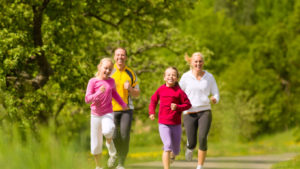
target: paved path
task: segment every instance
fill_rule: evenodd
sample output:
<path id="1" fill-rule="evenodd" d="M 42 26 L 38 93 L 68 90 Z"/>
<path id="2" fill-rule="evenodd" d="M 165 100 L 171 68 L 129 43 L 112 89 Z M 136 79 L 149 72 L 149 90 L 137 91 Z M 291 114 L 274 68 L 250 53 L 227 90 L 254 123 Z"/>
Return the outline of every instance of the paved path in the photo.
<path id="1" fill-rule="evenodd" d="M 207 157 L 205 165 L 205 169 L 270 169 L 272 165 L 281 161 L 284 161 L 292 159 L 296 154 L 297 153 L 286 153 L 288 154 L 271 155 L 253 156 L 231 157 Z M 161 161 L 157 161 L 155 162 L 150 162 L 135 164 L 129 165 L 131 166 L 126 167 L 126 169 L 163 169 Z M 171 165 L 171 169 L 195 169 L 197 164 L 197 160 L 194 160 L 190 162 L 184 161 L 176 161 Z"/>

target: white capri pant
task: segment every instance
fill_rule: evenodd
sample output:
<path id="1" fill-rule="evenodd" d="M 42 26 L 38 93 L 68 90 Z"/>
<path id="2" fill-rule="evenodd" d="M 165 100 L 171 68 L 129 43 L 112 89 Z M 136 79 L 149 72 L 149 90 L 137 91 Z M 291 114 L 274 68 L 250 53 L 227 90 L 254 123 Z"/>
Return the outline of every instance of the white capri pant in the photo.
<path id="1" fill-rule="evenodd" d="M 102 153 L 103 138 L 103 134 L 106 138 L 112 138 L 114 133 L 115 127 L 114 121 L 114 117 L 113 113 L 108 113 L 102 116 L 91 115 L 91 152 L 94 156 L 95 155 Z"/>

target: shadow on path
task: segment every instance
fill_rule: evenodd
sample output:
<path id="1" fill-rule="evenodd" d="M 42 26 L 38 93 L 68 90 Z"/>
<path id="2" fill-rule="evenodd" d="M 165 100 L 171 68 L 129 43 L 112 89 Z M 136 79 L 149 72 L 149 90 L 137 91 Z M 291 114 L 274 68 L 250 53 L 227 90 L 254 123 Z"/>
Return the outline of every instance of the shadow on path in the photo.
<path id="1" fill-rule="evenodd" d="M 140 166 L 136 166 L 134 167 L 126 167 L 126 169 L 163 169 L 163 167 L 148 167 Z M 171 165 L 171 169 L 194 169 L 197 167 L 183 167 L 185 168 L 179 167 L 172 167 Z M 218 168 L 212 167 L 205 167 L 205 169 L 230 169 L 228 168 L 224 168 L 216 167 Z M 244 167 L 240 168 L 233 168 L 236 169 L 254 169 L 252 168 L 247 168 Z"/>
<path id="2" fill-rule="evenodd" d="M 258 163 L 265 164 L 271 163 L 271 164 L 279 162 L 276 160 L 270 160 L 266 161 L 260 160 L 212 160 L 208 159 L 207 161 L 206 159 L 206 163 L 253 163 L 260 164 Z"/>
<path id="3" fill-rule="evenodd" d="M 252 156 L 230 157 L 208 157 L 205 164 L 205 169 L 270 169 L 273 164 L 283 161 L 289 160 L 293 158 L 293 157 L 297 155 L 296 153 L 287 153 L 285 154 L 270 155 Z M 129 165 L 126 169 L 163 169 L 161 161 L 153 161 L 155 162 L 150 162 L 134 164 Z M 197 161 L 195 160 L 189 162 L 181 160 L 177 160 L 179 161 L 175 161 L 171 166 L 171 169 L 195 169 L 197 165 Z"/>

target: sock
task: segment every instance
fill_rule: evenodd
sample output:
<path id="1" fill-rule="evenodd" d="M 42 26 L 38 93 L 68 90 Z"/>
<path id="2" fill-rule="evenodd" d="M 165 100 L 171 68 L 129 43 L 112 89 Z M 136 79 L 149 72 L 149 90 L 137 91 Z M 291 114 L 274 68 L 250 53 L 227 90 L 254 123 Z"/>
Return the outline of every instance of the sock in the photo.
<path id="1" fill-rule="evenodd" d="M 116 150 L 113 142 L 112 140 L 110 144 L 107 142 L 106 141 L 106 146 L 108 150 L 109 156 L 115 156 L 116 154 Z"/>

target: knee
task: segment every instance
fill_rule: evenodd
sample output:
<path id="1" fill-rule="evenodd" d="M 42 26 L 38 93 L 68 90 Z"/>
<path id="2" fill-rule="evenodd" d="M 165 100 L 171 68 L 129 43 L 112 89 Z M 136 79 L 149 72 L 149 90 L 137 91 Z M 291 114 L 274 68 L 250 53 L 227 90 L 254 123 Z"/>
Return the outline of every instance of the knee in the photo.
<path id="1" fill-rule="evenodd" d="M 194 149 L 196 146 L 196 141 L 189 141 L 188 139 L 187 144 L 187 148 L 190 149 Z"/>
<path id="2" fill-rule="evenodd" d="M 126 140 L 129 139 L 130 135 L 130 129 L 126 129 L 125 131 L 124 129 L 122 130 L 121 128 L 120 132 L 120 136 L 122 140 Z"/>
<path id="3" fill-rule="evenodd" d="M 112 138 L 114 134 L 115 128 L 115 126 L 112 126 L 104 128 L 102 132 L 103 132 L 103 135 L 107 138 Z"/>
<path id="4" fill-rule="evenodd" d="M 187 148 L 191 150 L 195 148 L 197 146 L 195 145 L 187 145 Z"/>
<path id="5" fill-rule="evenodd" d="M 167 151 L 172 151 L 172 145 L 170 143 L 166 142 L 164 142 L 164 146 L 162 147 L 164 147 L 164 151 L 169 152 Z"/>
<path id="6" fill-rule="evenodd" d="M 120 138 L 123 140 L 127 139 L 127 137 L 128 137 L 126 133 L 120 133 Z"/>
<path id="7" fill-rule="evenodd" d="M 207 145 L 205 144 L 201 144 L 203 145 L 199 145 L 199 150 L 203 151 L 207 151 Z"/>
<path id="8" fill-rule="evenodd" d="M 206 144 L 207 140 L 207 137 L 205 136 L 199 136 L 199 144 L 201 145 L 202 144 Z"/>
<path id="9" fill-rule="evenodd" d="M 200 137 L 199 140 L 199 149 L 203 151 L 206 151 L 207 149 L 207 137 Z"/>

